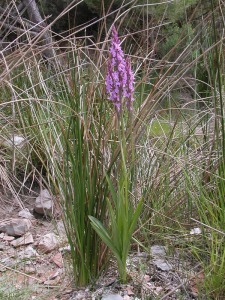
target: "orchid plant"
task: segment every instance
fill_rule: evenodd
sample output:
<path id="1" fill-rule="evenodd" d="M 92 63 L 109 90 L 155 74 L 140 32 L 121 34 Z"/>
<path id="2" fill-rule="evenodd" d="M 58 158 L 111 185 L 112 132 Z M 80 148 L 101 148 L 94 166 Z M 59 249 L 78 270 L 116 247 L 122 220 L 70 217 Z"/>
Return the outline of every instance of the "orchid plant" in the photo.
<path id="1" fill-rule="evenodd" d="M 121 281 L 126 283 L 127 279 L 126 262 L 130 248 L 132 236 L 142 209 L 142 198 L 135 207 L 131 198 L 132 196 L 131 190 L 132 182 L 132 163 L 127 167 L 127 159 L 126 143 L 127 141 L 124 134 L 124 127 L 118 122 L 119 126 L 118 128 L 121 153 L 118 176 L 115 184 L 106 174 L 106 176 L 111 196 L 107 200 L 110 221 L 108 228 L 105 228 L 103 224 L 94 217 L 90 216 L 91 224 L 99 236 L 112 252 L 116 258 Z M 119 121 L 123 124 L 123 105 L 125 101 L 128 112 L 132 111 L 132 104 L 134 100 L 133 91 L 134 93 L 134 75 L 131 69 L 131 65 L 129 59 L 125 57 L 115 26 L 112 27 L 112 35 L 110 51 L 110 57 L 108 63 L 108 68 L 106 78 L 106 89 L 109 100 L 113 102 Z"/>

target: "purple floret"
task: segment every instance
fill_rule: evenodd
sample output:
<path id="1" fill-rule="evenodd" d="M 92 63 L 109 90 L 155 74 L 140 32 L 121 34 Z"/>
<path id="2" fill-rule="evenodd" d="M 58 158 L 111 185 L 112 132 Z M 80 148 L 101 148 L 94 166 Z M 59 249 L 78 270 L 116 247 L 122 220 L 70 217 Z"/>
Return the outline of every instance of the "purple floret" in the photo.
<path id="1" fill-rule="evenodd" d="M 134 87 L 134 75 L 131 69 L 131 66 L 128 58 L 126 59 L 124 58 L 124 54 L 121 48 L 120 41 L 115 26 L 113 26 L 112 31 L 112 35 L 110 51 L 111 56 L 110 56 L 108 64 L 108 69 L 106 77 L 106 90 L 109 98 L 113 103 L 118 114 L 121 110 L 122 102 L 122 98 L 126 98 L 126 105 L 128 110 L 132 110 L 132 103 L 134 99 L 133 97 Z"/>

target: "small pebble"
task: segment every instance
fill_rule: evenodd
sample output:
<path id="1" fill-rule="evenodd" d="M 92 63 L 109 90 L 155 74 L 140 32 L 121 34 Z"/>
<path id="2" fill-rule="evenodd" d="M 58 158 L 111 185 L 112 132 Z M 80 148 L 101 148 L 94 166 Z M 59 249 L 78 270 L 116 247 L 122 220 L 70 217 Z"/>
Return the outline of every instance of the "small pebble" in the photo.
<path id="1" fill-rule="evenodd" d="M 123 296 L 122 298 L 119 294 L 108 294 L 110 295 L 106 295 L 102 297 L 102 300 L 123 300 Z"/>

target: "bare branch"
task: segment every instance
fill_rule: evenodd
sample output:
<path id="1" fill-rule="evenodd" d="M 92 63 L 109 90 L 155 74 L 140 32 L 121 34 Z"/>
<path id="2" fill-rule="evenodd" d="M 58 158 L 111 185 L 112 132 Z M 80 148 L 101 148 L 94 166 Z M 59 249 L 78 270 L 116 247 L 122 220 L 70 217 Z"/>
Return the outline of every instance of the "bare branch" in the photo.
<path id="1" fill-rule="evenodd" d="M 44 47 L 43 54 L 46 58 L 53 58 L 54 56 L 54 51 L 52 47 L 52 39 L 50 31 L 47 29 L 42 29 L 47 26 L 46 25 L 40 13 L 37 5 L 35 0 L 22 0 L 23 3 L 28 14 L 30 21 L 31 21 L 35 24 L 42 24 L 42 26 L 38 25 L 37 26 L 38 29 L 40 26 L 40 32 L 42 32 L 41 36 L 42 36 L 41 42 Z"/>

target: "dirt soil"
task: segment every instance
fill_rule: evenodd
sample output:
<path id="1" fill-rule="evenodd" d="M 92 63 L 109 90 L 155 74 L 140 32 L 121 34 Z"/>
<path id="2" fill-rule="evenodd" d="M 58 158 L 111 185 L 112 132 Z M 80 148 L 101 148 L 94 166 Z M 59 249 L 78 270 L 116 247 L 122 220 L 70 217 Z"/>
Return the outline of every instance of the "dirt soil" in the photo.
<path id="1" fill-rule="evenodd" d="M 34 240 L 34 244 L 13 248 L 10 243 L 12 238 L 0 233 L 0 299 L 20 299 L 53 300 L 100 299 L 104 296 L 110 294 L 116 294 L 121 296 L 124 300 L 143 299 L 181 299 L 185 300 L 198 299 L 198 286 L 204 276 L 200 266 L 193 262 L 188 253 L 182 252 L 182 258 L 179 247 L 175 245 L 172 252 L 168 250 L 163 258 L 154 258 L 147 252 L 139 252 L 137 248 L 131 254 L 127 262 L 127 266 L 129 277 L 129 282 L 125 285 L 120 284 L 118 274 L 116 268 L 116 264 L 112 261 L 111 265 L 98 280 L 94 285 L 79 289 L 74 286 L 72 279 L 72 272 L 69 260 L 70 252 L 65 238 L 63 238 L 56 249 L 46 254 L 41 253 L 36 247 L 41 237 L 46 234 L 53 232 L 57 233 L 57 224 L 62 224 L 60 219 L 51 219 L 47 220 L 40 216 L 35 215 L 31 230 Z M 0 222 L 6 219 L 14 218 L 18 218 L 18 213 L 21 209 L 17 201 L 11 196 L 7 196 L 4 190 L 0 191 Z M 32 192 L 31 194 L 21 197 L 23 204 L 33 214 L 34 203 L 38 193 Z M 31 257 L 26 257 L 26 253 L 28 246 L 38 253 Z"/>

